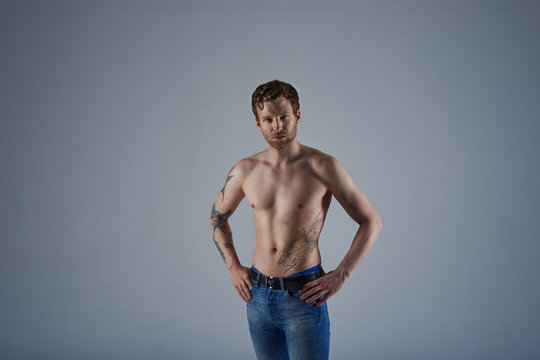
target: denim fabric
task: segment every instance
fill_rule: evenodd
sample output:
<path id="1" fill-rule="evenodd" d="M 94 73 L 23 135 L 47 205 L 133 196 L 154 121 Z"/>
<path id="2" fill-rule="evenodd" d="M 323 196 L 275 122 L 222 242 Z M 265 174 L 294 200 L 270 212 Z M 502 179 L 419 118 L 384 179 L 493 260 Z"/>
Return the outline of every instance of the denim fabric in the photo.
<path id="1" fill-rule="evenodd" d="M 307 304 L 299 299 L 300 293 L 267 288 L 263 283 L 258 285 L 253 281 L 252 299 L 247 305 L 247 315 L 251 337 L 255 351 L 258 360 L 276 359 L 277 360 L 328 359 L 330 334 L 328 312 L 326 303 L 316 308 L 313 303 Z"/>

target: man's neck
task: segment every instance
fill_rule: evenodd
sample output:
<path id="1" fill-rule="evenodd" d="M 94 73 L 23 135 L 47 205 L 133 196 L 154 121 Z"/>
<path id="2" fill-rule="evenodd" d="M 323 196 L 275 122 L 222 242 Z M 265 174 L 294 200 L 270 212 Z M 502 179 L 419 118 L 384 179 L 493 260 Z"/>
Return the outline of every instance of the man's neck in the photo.
<path id="1" fill-rule="evenodd" d="M 285 165 L 290 162 L 297 159 L 300 155 L 302 151 L 302 145 L 298 142 L 296 138 L 287 146 L 281 149 L 277 149 L 272 147 L 273 146 L 268 146 L 267 153 L 267 160 L 274 164 L 278 166 Z"/>

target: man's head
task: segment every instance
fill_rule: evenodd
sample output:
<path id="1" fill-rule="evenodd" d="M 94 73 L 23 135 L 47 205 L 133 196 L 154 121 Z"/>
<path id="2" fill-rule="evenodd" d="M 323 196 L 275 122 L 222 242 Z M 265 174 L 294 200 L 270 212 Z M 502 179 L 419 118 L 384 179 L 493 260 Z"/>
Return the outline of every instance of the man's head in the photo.
<path id="1" fill-rule="evenodd" d="M 256 118 L 257 127 L 261 130 L 262 134 L 270 146 L 276 149 L 283 149 L 288 147 L 292 142 L 296 141 L 297 126 L 301 117 L 297 92 L 291 85 L 277 80 L 259 86 L 252 95 L 252 108 Z"/>
<path id="2" fill-rule="evenodd" d="M 252 110 L 257 122 L 259 122 L 259 110 L 263 110 L 263 102 L 272 102 L 282 96 L 290 101 L 294 114 L 296 114 L 300 107 L 298 94 L 295 88 L 289 84 L 278 80 L 275 80 L 259 85 L 253 93 L 252 96 Z"/>

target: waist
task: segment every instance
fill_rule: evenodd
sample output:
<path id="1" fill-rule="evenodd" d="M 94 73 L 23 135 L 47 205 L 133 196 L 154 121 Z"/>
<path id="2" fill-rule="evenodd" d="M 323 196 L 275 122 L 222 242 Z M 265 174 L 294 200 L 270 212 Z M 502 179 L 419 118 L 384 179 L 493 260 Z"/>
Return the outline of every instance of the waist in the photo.
<path id="1" fill-rule="evenodd" d="M 259 271 L 252 265 L 250 276 L 257 286 L 261 284 L 269 288 L 281 290 L 297 291 L 303 288 L 305 284 L 318 278 L 322 275 L 321 265 L 319 264 L 309 269 L 284 277 L 271 277 L 264 274 Z"/>
<path id="2" fill-rule="evenodd" d="M 303 246 L 283 247 L 282 245 L 270 246 L 267 244 L 260 244 L 259 239 L 253 254 L 253 266 L 268 276 L 283 277 L 293 276 L 302 271 L 308 270 L 321 263 L 321 258 L 319 250 L 316 245 L 313 249 Z"/>
<path id="3" fill-rule="evenodd" d="M 294 273 L 283 278 L 290 278 L 295 276 L 308 274 L 313 273 L 321 269 L 321 264 L 318 264 L 308 269 Z M 261 273 L 258 269 L 257 269 L 254 267 L 256 266 L 252 266 L 252 269 L 256 271 L 254 272 Z"/>

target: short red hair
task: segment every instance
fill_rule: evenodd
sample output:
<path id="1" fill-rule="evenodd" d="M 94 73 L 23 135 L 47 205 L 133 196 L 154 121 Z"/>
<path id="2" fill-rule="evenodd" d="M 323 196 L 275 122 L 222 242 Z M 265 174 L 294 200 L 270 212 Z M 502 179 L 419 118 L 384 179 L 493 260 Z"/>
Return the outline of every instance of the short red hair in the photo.
<path id="1" fill-rule="evenodd" d="M 262 103 L 268 101 L 274 101 L 281 96 L 283 96 L 291 102 L 292 108 L 295 116 L 300 107 L 297 90 L 290 84 L 278 80 L 275 80 L 259 85 L 253 93 L 252 96 L 252 111 L 258 121 L 258 114 L 257 107 L 262 110 Z"/>

